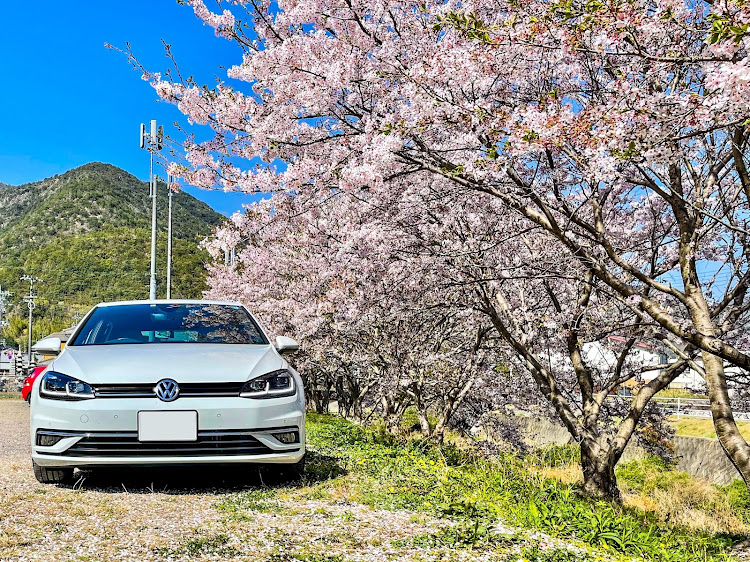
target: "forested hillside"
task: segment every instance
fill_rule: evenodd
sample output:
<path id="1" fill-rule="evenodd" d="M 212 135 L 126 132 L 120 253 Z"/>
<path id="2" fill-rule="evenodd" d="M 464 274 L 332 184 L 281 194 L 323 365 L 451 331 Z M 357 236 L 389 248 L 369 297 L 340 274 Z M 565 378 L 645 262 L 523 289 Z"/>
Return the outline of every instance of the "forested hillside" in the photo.
<path id="1" fill-rule="evenodd" d="M 34 287 L 38 295 L 34 336 L 39 337 L 50 331 L 70 325 L 76 317 L 98 301 L 147 298 L 149 280 L 151 201 L 148 196 L 148 184 L 119 168 L 104 163 L 90 163 L 55 177 L 19 186 L 0 185 L 0 282 L 3 289 L 11 290 L 7 317 L 11 325 L 2 332 L 6 339 L 24 341 L 27 327 L 25 318 L 27 311 L 21 299 L 28 291 L 28 283 L 20 281 L 21 275 L 32 275 L 43 280 Z M 207 254 L 198 248 L 198 242 L 223 218 L 206 204 L 185 193 L 174 195 L 173 297 L 199 297 L 204 288 Z M 159 231 L 157 263 L 159 297 L 165 295 L 167 207 L 166 187 L 160 184 L 158 198 L 158 221 Z"/>

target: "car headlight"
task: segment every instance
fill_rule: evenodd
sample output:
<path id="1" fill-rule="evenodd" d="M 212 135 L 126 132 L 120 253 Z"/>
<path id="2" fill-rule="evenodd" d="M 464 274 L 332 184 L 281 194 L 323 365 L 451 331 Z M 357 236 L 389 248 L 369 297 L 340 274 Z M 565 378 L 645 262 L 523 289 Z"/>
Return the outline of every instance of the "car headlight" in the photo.
<path id="1" fill-rule="evenodd" d="M 296 392 L 296 390 L 293 376 L 287 369 L 274 371 L 248 381 L 242 386 L 240 393 L 240 397 L 253 398 L 273 398 L 293 396 Z"/>
<path id="2" fill-rule="evenodd" d="M 64 374 L 53 371 L 48 371 L 43 377 L 40 386 L 40 396 L 48 399 L 69 400 L 82 400 L 96 398 L 93 390 L 89 384 Z"/>

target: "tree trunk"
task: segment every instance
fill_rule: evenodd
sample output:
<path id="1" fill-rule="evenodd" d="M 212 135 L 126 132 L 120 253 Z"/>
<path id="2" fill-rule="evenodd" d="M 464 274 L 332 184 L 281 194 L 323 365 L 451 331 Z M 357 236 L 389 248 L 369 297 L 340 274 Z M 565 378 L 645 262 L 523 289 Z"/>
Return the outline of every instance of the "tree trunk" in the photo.
<path id="1" fill-rule="evenodd" d="M 750 447 L 739 431 L 733 415 L 728 388 L 725 375 L 723 359 L 706 351 L 702 351 L 705 379 L 714 425 L 718 439 L 728 457 L 743 479 L 746 485 L 750 487 Z M 694 324 L 701 333 L 710 337 L 715 336 L 715 328 L 711 319 L 706 301 L 700 293 L 691 303 L 691 313 Z"/>
<path id="2" fill-rule="evenodd" d="M 326 381 L 322 394 L 323 409 L 324 411 L 320 413 L 329 413 L 330 411 L 331 386 L 330 382 L 326 376 L 325 383 Z"/>
<path id="3" fill-rule="evenodd" d="M 583 474 L 583 493 L 586 497 L 606 499 L 621 503 L 621 497 L 614 470 L 616 462 L 608 447 L 603 447 L 598 443 L 587 443 L 584 440 L 581 444 L 581 463 Z"/>
<path id="4" fill-rule="evenodd" d="M 386 429 L 388 433 L 394 436 L 398 436 L 401 435 L 401 417 L 395 414 L 391 414 L 385 417 L 385 421 Z"/>
<path id="5" fill-rule="evenodd" d="M 403 414 L 403 410 L 400 404 L 394 399 L 390 397 L 384 396 L 381 398 L 381 402 L 383 409 L 383 414 L 386 430 L 393 435 L 400 435 L 401 431 L 400 425 Z"/>
<path id="6" fill-rule="evenodd" d="M 431 433 L 431 429 L 429 420 L 425 411 L 419 410 L 418 415 L 421 435 L 426 439 L 430 438 Z"/>
<path id="7" fill-rule="evenodd" d="M 335 385 L 338 403 L 338 409 L 339 415 L 345 418 L 353 417 L 357 420 L 357 403 L 359 400 L 359 390 L 358 386 L 349 373 L 341 374 L 336 378 Z"/>
<path id="8" fill-rule="evenodd" d="M 420 432 L 423 438 L 428 439 L 431 434 L 431 429 L 427 412 L 427 408 L 423 400 L 419 385 L 416 381 L 412 385 L 411 393 L 413 400 L 415 409 L 417 410 L 418 420 L 419 420 Z"/>
<path id="9" fill-rule="evenodd" d="M 446 429 L 450 420 L 455 412 L 462 403 L 474 384 L 474 379 L 470 379 L 462 387 L 457 388 L 450 392 L 444 400 L 442 412 L 433 430 L 433 437 L 439 444 L 443 444 Z"/>
<path id="10" fill-rule="evenodd" d="M 352 397 L 350 410 L 348 412 L 355 421 L 361 422 L 363 418 L 363 413 L 362 396 L 355 396 L 357 397 Z"/>
<path id="11" fill-rule="evenodd" d="M 323 395 L 319 387 L 315 389 L 315 407 L 316 413 L 321 414 L 326 413 L 326 406 Z"/>
<path id="12" fill-rule="evenodd" d="M 351 390 L 350 401 L 350 412 L 354 420 L 360 423 L 364 420 L 364 406 L 363 402 L 365 396 L 372 386 L 368 385 L 363 389 L 353 383 L 350 386 Z"/>
<path id="13" fill-rule="evenodd" d="M 309 396 L 306 397 L 307 407 L 318 414 L 319 406 L 317 391 L 314 387 L 306 391 Z"/>
<path id="14" fill-rule="evenodd" d="M 706 383 L 714 425 L 718 439 L 730 460 L 742 477 L 746 485 L 750 487 L 750 447 L 741 434 L 734 419 L 724 372 L 723 359 L 706 352 L 702 352 Z"/>
<path id="15" fill-rule="evenodd" d="M 454 405 L 451 400 L 447 400 L 432 432 L 432 437 L 437 443 L 441 445 L 443 444 L 448 422 L 454 411 Z"/>

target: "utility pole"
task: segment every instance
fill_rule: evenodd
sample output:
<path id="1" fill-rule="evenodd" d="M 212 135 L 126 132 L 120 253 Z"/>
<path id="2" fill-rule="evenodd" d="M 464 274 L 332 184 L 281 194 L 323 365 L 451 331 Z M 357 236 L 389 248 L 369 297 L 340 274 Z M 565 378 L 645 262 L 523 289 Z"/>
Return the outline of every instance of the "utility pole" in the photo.
<path id="1" fill-rule="evenodd" d="M 156 278 L 156 253 L 157 231 L 157 185 L 156 178 L 154 174 L 154 154 L 162 148 L 163 129 L 160 125 L 157 129 L 157 120 L 150 120 L 150 133 L 147 133 L 145 124 L 141 123 L 140 128 L 140 147 L 148 150 L 150 154 L 150 174 L 149 178 L 150 192 L 150 196 L 152 200 L 152 222 L 151 245 L 151 262 L 149 292 L 149 300 L 156 300 L 157 281 Z"/>
<path id="2" fill-rule="evenodd" d="M 2 289 L 2 286 L 0 286 L 0 334 L 3 327 L 7 326 L 7 321 L 3 320 L 3 316 L 6 311 L 6 298 L 12 296 L 14 293 Z M 5 339 L 2 340 L 2 345 L 5 346 Z"/>
<path id="3" fill-rule="evenodd" d="M 29 275 L 25 275 L 20 278 L 21 281 L 30 281 L 30 286 L 29 295 L 22 298 L 26 302 L 29 311 L 28 334 L 27 364 L 27 368 L 31 366 L 32 342 L 33 312 L 35 305 L 34 301 L 37 297 L 33 291 L 34 283 L 42 281 L 40 279 Z"/>
<path id="4" fill-rule="evenodd" d="M 75 327 L 83 317 L 81 313 L 76 311 L 73 315 L 72 320 L 73 318 L 73 323 L 71 327 Z"/>
<path id="5" fill-rule="evenodd" d="M 171 299 L 171 284 L 172 262 L 172 216 L 173 194 L 172 185 L 174 181 L 174 177 L 168 174 L 168 181 L 167 185 L 168 189 L 168 237 L 167 256 L 166 297 L 167 299 Z"/>

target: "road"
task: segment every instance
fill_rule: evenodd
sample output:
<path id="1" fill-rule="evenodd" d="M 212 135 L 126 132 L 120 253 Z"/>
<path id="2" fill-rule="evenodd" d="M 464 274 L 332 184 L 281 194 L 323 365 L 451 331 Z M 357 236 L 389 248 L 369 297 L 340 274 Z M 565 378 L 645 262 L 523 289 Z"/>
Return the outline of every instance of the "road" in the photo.
<path id="1" fill-rule="evenodd" d="M 30 453 L 28 405 L 20 399 L 4 399 L 0 400 L 0 427 L 2 431 L 0 435 L 0 460 L 5 461 L 12 459 L 16 462 L 27 462 L 30 470 L 29 452 Z"/>

